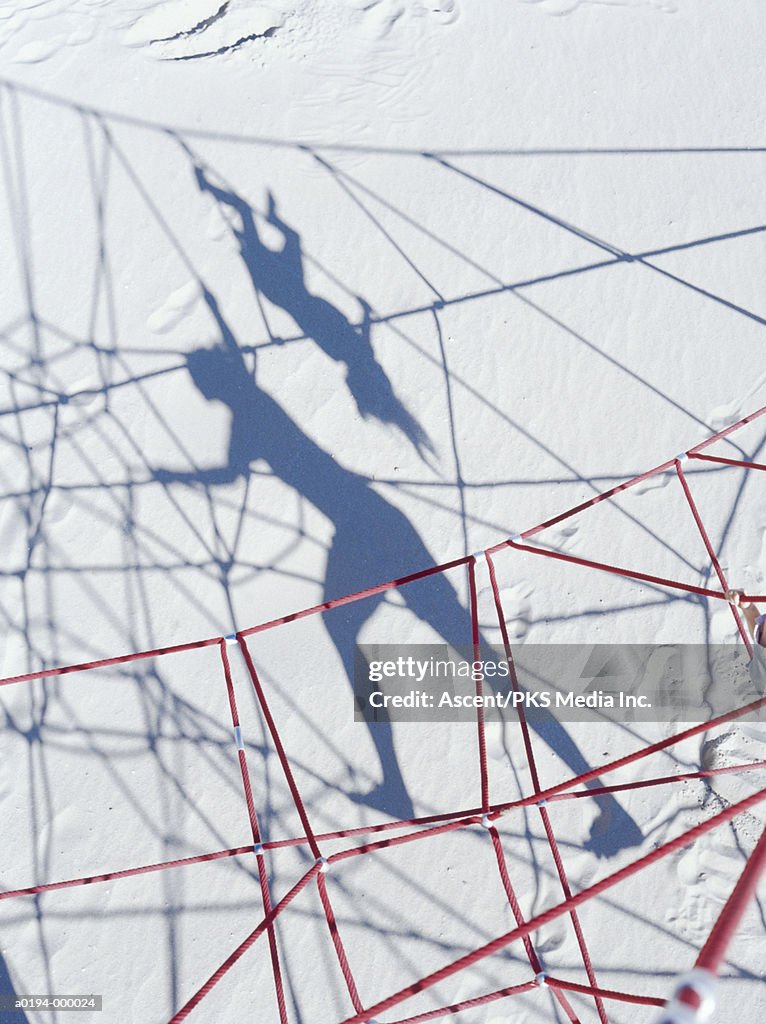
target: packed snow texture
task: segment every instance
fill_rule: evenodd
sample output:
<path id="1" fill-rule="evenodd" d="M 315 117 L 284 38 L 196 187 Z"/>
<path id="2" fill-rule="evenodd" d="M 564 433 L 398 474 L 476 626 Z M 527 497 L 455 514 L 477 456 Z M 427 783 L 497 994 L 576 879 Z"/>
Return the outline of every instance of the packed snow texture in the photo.
<path id="1" fill-rule="evenodd" d="M 478 550 L 669 458 L 764 403 L 763 38 L 766 16 L 759 0 L 289 0 L 6 0 L 0 12 L 1 240 L 0 496 L 2 676 L 227 633 L 468 552 Z M 3 689 L 1 891 L 248 844 L 248 824 L 223 677 L 215 648 Z M 469 641 L 466 573 L 462 570 L 254 637 L 250 645 L 316 830 L 326 831 L 477 805 L 476 730 L 407 724 L 389 732 L 352 722 L 353 643 Z M 168 1020 L 263 916 L 254 858 L 240 857 L 0 903 L 0 992 L 104 993 L 104 1012 L 79 1015 L 82 1024 L 158 1024 Z M 351 861 L 327 880 L 365 1006 L 513 926 L 485 829 L 474 828 Z M 707 935 L 764 821 L 756 814 L 710 835 L 582 911 L 583 927 L 602 986 L 665 996 Z M 728 607 L 510 550 L 496 560 L 512 642 L 737 642 Z M 597 879 L 763 784 L 762 772 L 558 804 L 552 812 L 573 890 Z M 560 550 L 710 587 L 717 583 L 677 482 L 670 472 L 550 530 L 539 539 Z M 700 464 L 689 479 L 731 585 L 766 591 L 764 475 Z M 332 1024 L 352 1012 L 313 886 L 279 920 L 290 1021 Z M 235 683 L 257 810 L 267 839 L 286 839 L 303 831 L 240 660 L 233 652 Z M 533 735 L 544 785 L 668 735 L 673 727 L 590 724 Z M 562 892 L 537 813 L 505 817 L 500 830 L 525 916 L 559 902 Z M 764 725 L 751 721 L 701 736 L 622 772 L 620 781 L 763 759 Z M 716 1021 L 731 1024 L 765 1017 L 763 909 L 754 904 L 731 950 Z M 189 1019 L 278 1021 L 267 943 L 257 943 Z M 529 977 L 519 944 L 400 1007 L 412 1015 Z M 532 785 L 512 721 L 488 733 L 491 799 L 509 801 Z M 546 989 L 454 1017 L 459 1024 L 563 1020 Z M 549 972 L 585 979 L 568 917 L 532 936 Z M 306 869 L 311 855 L 300 845 L 268 854 L 271 894 L 278 899 Z M 715 451 L 763 460 L 764 427 L 755 422 Z M 486 569 L 477 570 L 482 636 L 500 641 Z M 651 1024 L 654 1009 L 609 1003 L 613 1024 Z M 596 1019 L 593 1000 L 571 996 L 584 1022 Z M 59 1022 L 62 1014 L 28 1011 L 28 1024 Z"/>

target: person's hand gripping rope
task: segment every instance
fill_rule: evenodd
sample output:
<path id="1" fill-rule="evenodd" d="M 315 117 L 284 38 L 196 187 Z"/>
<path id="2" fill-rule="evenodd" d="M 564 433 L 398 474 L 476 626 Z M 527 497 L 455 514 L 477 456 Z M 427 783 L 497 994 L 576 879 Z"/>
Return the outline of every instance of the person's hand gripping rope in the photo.
<path id="1" fill-rule="evenodd" d="M 757 606 L 752 603 L 742 604 L 745 593 L 742 589 L 728 589 L 725 594 L 726 600 L 741 611 L 755 643 L 761 646 L 766 646 L 766 632 L 763 628 L 763 624 L 766 620 L 766 614 L 760 614 Z"/>

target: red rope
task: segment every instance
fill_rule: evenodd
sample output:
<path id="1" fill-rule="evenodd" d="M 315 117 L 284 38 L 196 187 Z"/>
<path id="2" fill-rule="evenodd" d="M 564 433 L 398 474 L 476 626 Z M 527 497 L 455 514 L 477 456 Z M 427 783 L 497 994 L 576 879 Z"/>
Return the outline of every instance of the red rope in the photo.
<path id="1" fill-rule="evenodd" d="M 693 459 L 731 466 L 760 470 L 766 470 L 766 465 L 750 461 L 705 455 L 695 453 L 688 456 Z"/>
<path id="2" fill-rule="evenodd" d="M 748 859 L 738 881 L 728 899 L 698 956 L 695 966 L 706 969 L 714 973 L 718 971 L 741 919 L 755 893 L 759 881 L 766 870 L 766 829 L 764 829 L 754 851 Z"/>
<path id="3" fill-rule="evenodd" d="M 516 922 L 520 925 L 524 923 L 524 917 L 509 875 L 504 851 L 496 828 L 491 824 L 489 831 L 502 885 Z M 481 663 L 480 634 L 476 581 L 476 557 L 469 562 L 469 584 L 474 666 Z M 480 703 L 477 708 L 477 719 L 480 759 L 480 767 L 482 810 L 486 812 L 489 808 L 489 790 L 485 735 L 485 726 L 483 709 Z M 541 964 L 529 936 L 524 936 L 524 945 L 531 968 L 537 974 L 541 969 Z M 555 995 L 572 1024 L 579 1024 L 577 1016 L 568 1001 L 558 991 Z M 483 693 L 482 678 L 477 678 L 476 683 L 476 693 L 480 698 Z"/>
<path id="4" fill-rule="evenodd" d="M 700 724 L 609 764 L 524 798 L 491 808 L 493 813 L 535 803 L 542 799 L 552 799 L 559 793 L 576 784 L 615 769 L 704 730 L 747 713 L 763 705 L 765 699 L 741 709 L 737 709 L 710 722 Z M 0 899 L 99 881 L 110 880 L 156 870 L 217 859 L 249 852 L 248 846 L 231 850 L 115 872 L 99 876 L 31 887 L 0 894 Z M 317 864 L 248 938 L 186 1005 L 184 1015 L 174 1017 L 171 1024 L 181 1021 L 251 945 L 274 918 L 298 893 L 318 869 Z M 364 853 L 395 846 L 426 836 L 436 835 L 479 823 L 480 808 L 473 813 L 440 827 L 345 851 L 330 858 L 333 862 Z M 309 842 L 305 837 L 296 840 L 280 841 L 266 845 L 271 848 L 301 842 Z M 326 833 L 322 838 L 339 837 L 350 833 L 359 834 L 360 830 L 342 830 L 335 833 Z M 410 822 L 391 822 L 391 827 L 399 827 Z M 388 827 L 388 823 L 370 828 L 378 830 Z M 694 775 L 713 774 L 715 770 L 711 769 Z M 419 822 L 443 816 L 432 816 Z M 522 937 L 534 929 L 523 931 Z"/>
<path id="5" fill-rule="evenodd" d="M 688 504 L 714 569 L 724 592 L 729 590 L 728 582 L 724 573 L 691 493 L 686 477 L 682 470 L 680 460 L 676 460 L 675 465 L 677 475 L 682 487 Z M 741 616 L 733 604 L 728 604 L 742 639 L 750 656 L 752 657 L 752 646 Z"/>
<path id="6" fill-rule="evenodd" d="M 489 829 L 502 886 L 518 926 L 524 923 L 524 917 L 508 873 L 505 855 L 496 827 L 492 824 Z M 469 563 L 470 600 L 472 623 L 472 634 L 474 662 L 481 661 L 480 638 L 475 574 L 476 558 Z M 488 811 L 489 807 L 488 772 L 487 767 L 483 710 L 480 706 L 477 710 L 477 719 L 479 730 L 480 760 L 482 800 L 482 810 Z M 524 945 L 531 968 L 536 974 L 541 970 L 541 963 L 528 935 L 524 937 Z M 477 694 L 481 693 L 481 682 L 477 680 Z M 563 1005 L 565 1012 L 569 1009 L 568 1005 Z"/>
<path id="7" fill-rule="evenodd" d="M 252 853 L 252 846 L 248 845 L 220 851 L 130 868 L 68 880 L 40 884 L 8 891 L 0 892 L 0 900 L 35 894 L 119 879 L 164 870 Z"/>
<path id="8" fill-rule="evenodd" d="M 443 981 L 464 969 L 468 968 L 505 948 L 514 941 L 522 938 L 605 891 L 668 855 L 690 844 L 712 829 L 731 820 L 766 799 L 766 788 L 726 808 L 714 816 L 610 875 L 515 928 L 400 990 L 354 1016 L 344 1020 L 341 1024 L 361 1024 L 411 997 Z"/>
<path id="9" fill-rule="evenodd" d="M 241 748 L 237 750 L 239 763 L 252 837 L 254 844 L 261 843 L 261 838 L 254 803 L 245 750 Z M 240 724 L 229 659 L 226 649 L 226 643 L 222 640 L 219 645 L 219 649 L 223 668 L 231 714 L 232 725 L 236 730 L 240 729 Z"/>
<path id="10" fill-rule="evenodd" d="M 688 450 L 686 454 L 695 455 L 710 446 L 716 441 L 724 438 L 737 431 L 747 424 L 753 422 L 766 414 L 766 405 L 717 432 Z"/>
<path id="11" fill-rule="evenodd" d="M 306 836 L 310 849 L 317 860 L 321 860 L 321 853 L 312 829 L 306 809 L 293 774 L 292 769 L 258 675 L 244 636 L 240 633 L 237 637 L 262 713 L 265 719 L 297 811 L 306 832 Z M 341 969 L 355 1010 L 361 1009 L 361 1003 L 353 976 L 338 929 L 327 891 L 324 877 L 321 872 L 317 876 L 318 889 L 326 920 Z M 263 869 L 263 860 L 259 857 L 259 868 Z"/>
<path id="12" fill-rule="evenodd" d="M 253 851 L 251 844 L 219 851 L 119 870 L 107 873 L 47 883 L 0 892 L 0 900 L 108 881 L 164 870 L 243 855 L 251 855 Z M 604 794 L 695 779 L 702 779 L 721 774 L 739 773 L 766 768 L 766 760 L 752 763 L 721 767 L 628 783 L 560 793 L 547 798 L 549 803 L 561 800 L 591 797 L 595 798 Z M 383 823 L 317 834 L 317 842 L 408 827 L 461 818 L 476 822 L 482 808 Z M 307 844 L 305 835 L 281 840 L 267 841 L 262 844 L 264 851 Z M 490 806 L 490 813 L 509 808 L 507 804 Z M 518 805 L 529 805 L 539 798 L 535 796 Z"/>
<path id="13" fill-rule="evenodd" d="M 242 634 L 238 634 L 238 641 L 263 715 L 273 742 L 297 811 L 304 829 L 309 846 L 315 858 L 320 858 L 321 854 L 312 830 L 306 810 L 292 772 L 291 766 L 271 712 L 246 642 Z"/>
<path id="14" fill-rule="evenodd" d="M 203 640 L 195 641 L 112 657 L 104 658 L 88 662 L 40 670 L 0 679 L 0 686 L 15 683 L 29 681 L 83 671 L 129 663 L 139 660 L 183 652 L 215 645 L 220 642 L 221 637 L 214 637 Z"/>
<path id="15" fill-rule="evenodd" d="M 628 865 L 492 941 L 399 991 L 391 996 L 343 1021 L 342 1024 L 359 1024 L 491 955 L 539 928 L 675 851 L 689 845 L 704 834 L 745 812 L 766 798 L 766 788 L 734 804 Z M 246 938 L 171 1020 L 169 1024 L 179 1024 L 253 944 L 272 922 L 296 897 L 321 868 L 316 862 L 312 867 Z M 328 858 L 328 863 L 333 864 L 379 849 L 422 838 L 431 837 L 456 828 L 478 823 L 480 819 L 476 817 L 392 840 L 342 851 Z"/>
<path id="16" fill-rule="evenodd" d="M 318 890 L 336 954 L 354 1009 L 359 1013 L 362 1009 L 362 1005 L 355 980 L 343 945 L 329 897 L 324 874 L 320 871 L 316 876 Z"/>
<path id="17" fill-rule="evenodd" d="M 475 692 L 478 699 L 483 697 L 483 678 L 481 672 L 476 670 L 481 664 L 480 632 L 477 601 L 476 578 L 476 559 L 472 556 L 468 564 L 470 608 L 474 670 L 475 680 Z M 489 805 L 489 788 L 485 728 L 485 718 L 481 698 L 477 703 L 476 711 L 480 775 L 481 801 L 482 809 L 486 811 Z"/>
<path id="18" fill-rule="evenodd" d="M 513 539 L 508 539 L 486 550 L 491 554 L 508 547 L 518 550 L 606 572 L 614 575 L 646 582 L 711 598 L 725 598 L 725 593 L 655 575 L 633 570 L 594 560 L 584 558 L 549 549 L 522 544 Z"/>
<path id="19" fill-rule="evenodd" d="M 546 806 L 540 806 L 539 811 L 565 899 L 570 899 L 572 895 L 564 865 Z M 573 906 L 568 913 L 573 926 L 578 946 L 590 985 L 594 992 L 598 991 L 596 976 L 577 911 Z M 600 997 L 597 993 L 594 997 L 600 1019 L 603 1024 L 608 1024 L 605 1008 Z"/>
<path id="20" fill-rule="evenodd" d="M 642 1005 L 663 1006 L 666 1000 L 660 998 L 626 993 L 603 988 L 595 989 L 591 986 L 564 980 L 548 976 L 545 983 L 550 987 L 563 989 L 588 995 L 597 995 L 604 999 L 608 999 Z"/>
<path id="21" fill-rule="evenodd" d="M 506 661 L 509 667 L 510 680 L 515 693 L 519 693 L 521 689 L 519 685 L 511 647 L 494 564 L 491 554 L 487 553 L 486 557 L 495 607 L 502 637 Z M 528 724 L 523 704 L 519 704 L 519 721 L 524 744 L 527 762 L 530 772 L 534 792 L 538 793 L 541 787 Z"/>
<path id="22" fill-rule="evenodd" d="M 654 753 L 720 725 L 752 713 L 766 706 L 766 696 L 705 722 L 700 722 L 682 731 L 609 762 L 605 765 L 583 772 L 569 780 L 544 789 L 535 797 L 524 798 L 520 801 L 511 802 L 499 806 L 501 810 L 542 799 L 547 799 L 580 783 L 585 783 L 606 773 L 639 761 Z"/>
<path id="23" fill-rule="evenodd" d="M 521 692 L 519 685 L 508 634 L 506 620 L 494 565 L 490 553 L 487 558 L 490 580 L 512 686 L 515 692 Z M 547 810 L 543 805 L 538 807 L 550 849 L 565 898 L 570 896 L 571 892 L 565 868 Z M 538 770 L 525 709 L 523 703 L 518 706 L 519 721 L 528 764 L 535 792 L 539 797 L 540 787 Z M 570 914 L 570 918 L 583 962 L 590 985 L 595 989 L 597 985 L 595 973 L 577 912 L 573 910 Z M 608 1024 L 605 1008 L 599 996 L 594 997 L 601 1024 Z"/>
<path id="24" fill-rule="evenodd" d="M 458 558 L 339 597 L 259 624 L 241 631 L 239 635 L 247 636 L 382 593 L 468 563 L 471 555 Z M 131 662 L 217 644 L 222 637 L 213 638 L 76 664 L 40 670 L 0 679 L 0 685 L 5 685 Z M 592 562 L 537 548 L 529 548 L 507 539 L 487 549 L 490 555 L 508 546 L 512 546 L 572 562 L 661 585 L 696 593 L 710 598 L 725 599 L 725 594 L 665 579 L 611 566 L 606 563 Z M 526 539 L 658 474 L 674 467 L 676 460 L 670 459 L 651 469 L 617 485 L 523 532 L 519 536 Z M 688 457 L 697 457 L 700 451 L 766 414 L 766 405 L 687 450 Z M 766 594 L 755 597 L 746 596 L 753 600 L 766 600 Z"/>
<path id="25" fill-rule="evenodd" d="M 306 835 L 262 844 L 264 850 L 307 843 L 316 862 L 276 905 L 272 906 L 264 857 L 257 856 L 264 915 L 262 920 L 174 1016 L 170 1024 L 180 1024 L 264 932 L 268 934 L 280 1020 L 286 1024 L 287 1014 L 273 922 L 315 877 L 327 924 L 356 1015 L 343 1024 L 359 1024 L 495 953 L 517 939 L 523 940 L 531 968 L 539 974 L 540 960 L 529 938 L 532 932 L 566 913 L 571 917 L 588 978 L 589 985 L 549 978 L 551 991 L 573 1023 L 578 1018 L 563 993 L 571 990 L 594 997 L 603 1024 L 607 1022 L 602 999 L 612 999 L 646 1005 L 660 1005 L 662 1000 L 599 988 L 576 911 L 582 904 L 765 799 L 766 789 L 759 791 L 576 894 L 572 894 L 545 801 L 580 798 L 734 771 L 746 771 L 765 766 L 762 762 L 582 790 L 574 788 L 706 730 L 766 706 L 766 697 L 547 788 L 541 788 L 530 733 L 522 705 L 519 709 L 519 722 L 535 792 L 511 802 L 490 805 L 484 713 L 478 708 L 477 723 L 482 807 L 470 811 L 432 815 L 315 835 L 245 637 L 394 589 L 465 564 L 468 568 L 472 643 L 475 661 L 481 662 L 475 556 L 465 556 L 257 625 L 236 635 L 253 688 Z M 362 1005 L 332 907 L 322 867 L 479 824 L 487 824 L 502 884 L 517 927 L 365 1010 Z M 622 483 L 486 551 L 488 568 L 513 688 L 519 690 L 503 609 L 491 554 L 508 547 L 719 600 L 729 587 L 677 457 Z M 520 542 L 669 468 L 674 468 L 722 589 L 721 592 L 601 562 L 588 560 Z M 557 906 L 525 921 L 509 873 L 500 835 L 492 823 L 500 814 L 537 803 L 565 897 Z M 219 646 L 232 721 L 238 741 L 238 759 L 254 846 L 261 839 L 225 640 L 218 637 L 0 679 L 1 685 L 117 665 L 215 645 Z M 697 965 L 716 971 L 766 866 L 766 831 L 746 866 L 698 958 Z M 222 851 L 0 893 L 0 899 L 108 880 L 251 853 L 251 846 Z M 410 1017 L 398 1024 L 413 1024 L 451 1014 L 537 987 L 537 981 L 531 981 Z M 370 834 L 419 825 L 418 831 L 364 843 L 321 859 L 318 840 Z M 703 449 L 766 413 L 766 406 L 688 450 L 689 457 L 747 468 L 765 469 L 761 464 L 701 455 Z M 733 612 L 744 641 L 749 644 L 741 619 Z M 476 679 L 476 694 L 483 695 L 483 678 Z"/>
<path id="26" fill-rule="evenodd" d="M 512 995 L 518 995 L 532 990 L 538 987 L 536 980 L 507 987 L 485 995 L 464 1000 L 460 1002 L 422 1013 L 399 1020 L 394 1024 L 423 1024 L 427 1021 L 454 1014 L 488 1004 Z"/>
<path id="27" fill-rule="evenodd" d="M 522 538 L 528 538 L 565 520 L 625 490 L 633 487 L 673 467 L 675 459 L 670 459 L 583 502 L 521 533 Z M 706 448 L 766 414 L 766 405 L 726 428 L 713 434 L 686 452 L 690 457 L 695 456 Z M 491 547 L 490 552 L 495 553 Z"/>
<path id="28" fill-rule="evenodd" d="M 362 600 L 431 576 L 466 564 L 471 556 L 465 556 L 394 579 L 372 586 L 345 596 L 329 600 L 321 603 L 265 622 L 241 631 L 241 635 L 245 637 L 310 616 Z"/>
<path id="29" fill-rule="evenodd" d="M 247 936 L 198 990 L 172 1017 L 169 1024 L 181 1024 L 208 993 L 229 971 L 273 922 L 292 902 L 308 884 L 319 870 L 319 865 L 315 864 L 272 909 L 252 932 Z"/>
<path id="30" fill-rule="evenodd" d="M 525 920 L 517 897 L 509 876 L 505 855 L 496 826 L 491 825 L 489 830 L 501 880 L 507 899 L 517 924 L 522 925 Z M 525 936 L 523 942 L 531 968 L 536 974 L 542 970 L 540 961 L 529 936 Z"/>
<path id="31" fill-rule="evenodd" d="M 288 1017 L 275 930 L 273 925 L 268 925 L 268 936 L 275 991 L 281 1024 L 287 1024 Z M 241 746 L 238 750 L 238 758 L 245 796 L 252 836 L 254 846 L 262 841 L 255 808 L 245 750 Z M 228 695 L 232 724 L 238 734 L 240 724 L 231 670 L 225 640 L 221 640 L 219 648 Z M 264 915 L 268 915 L 271 910 L 271 900 L 267 873 L 263 855 L 257 855 L 257 867 Z"/>
<path id="32" fill-rule="evenodd" d="M 707 778 L 722 774 L 741 773 L 759 769 L 766 768 L 766 761 L 759 761 L 750 763 L 727 766 L 638 781 L 607 786 L 594 787 L 576 791 L 560 793 L 548 798 L 548 802 L 579 798 L 590 798 L 608 794 L 642 788 L 647 788 L 682 781 Z"/>

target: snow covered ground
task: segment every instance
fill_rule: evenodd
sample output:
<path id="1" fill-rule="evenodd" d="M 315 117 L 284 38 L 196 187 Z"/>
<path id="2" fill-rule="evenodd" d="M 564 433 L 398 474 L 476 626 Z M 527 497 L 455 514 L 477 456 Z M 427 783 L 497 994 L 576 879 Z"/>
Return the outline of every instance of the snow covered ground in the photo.
<path id="1" fill-rule="evenodd" d="M 5 0 L 0 10 L 1 339 L 0 398 L 1 676 L 224 634 L 489 545 L 664 460 L 766 402 L 763 38 L 766 14 L 757 0 L 227 0 Z M 249 831 L 223 676 L 215 647 L 117 668 L 2 688 L 0 890 L 247 845 Z M 478 804 L 475 729 L 397 725 L 391 743 L 352 720 L 353 642 L 469 640 L 467 581 L 461 568 L 446 577 L 253 637 L 250 645 L 315 828 L 322 832 Z M 168 1021 L 263 916 L 253 855 L 0 902 L 0 992 L 103 992 L 105 1010 L 77 1020 L 143 1024 Z M 476 827 L 349 862 L 327 884 L 365 1006 L 513 926 L 485 830 Z M 759 831 L 756 814 L 709 836 L 589 905 L 580 916 L 601 985 L 664 997 L 704 940 Z M 514 641 L 736 641 L 726 606 L 509 550 L 496 560 Z M 587 885 L 752 789 L 751 779 L 631 791 L 599 809 L 594 801 L 562 802 L 551 811 L 573 889 Z M 669 473 L 545 534 L 561 550 L 703 585 L 717 585 L 680 489 Z M 761 475 L 702 465 L 689 475 L 731 585 L 766 591 L 766 506 Z M 313 885 L 279 919 L 289 1020 L 332 1024 L 353 1012 Z M 258 817 L 270 841 L 303 832 L 239 658 L 232 659 Z M 639 747 L 672 727 L 568 726 L 566 745 L 533 737 L 545 785 Z M 192 1014 L 191 1021 L 278 1020 L 267 942 L 258 942 Z M 764 912 L 754 905 L 731 949 L 717 1022 L 756 1022 L 766 1012 Z M 536 811 L 501 822 L 510 873 L 527 916 L 561 900 L 561 890 Z M 621 772 L 620 781 L 763 756 L 763 726 L 732 724 Z M 527 979 L 529 971 L 521 944 L 409 1001 L 389 1021 Z M 491 799 L 509 801 L 531 785 L 517 729 L 489 732 Z M 564 1020 L 549 992 L 538 990 L 453 1017 L 460 1024 Z M 570 921 L 562 917 L 532 937 L 548 971 L 579 981 L 585 976 Z M 312 862 L 300 845 L 268 854 L 271 894 L 279 899 Z M 716 450 L 757 458 L 766 436 L 761 420 Z M 486 571 L 478 569 L 483 634 L 499 641 Z M 653 1021 L 653 1008 L 608 1003 L 613 1024 Z M 598 1019 L 592 998 L 571 996 L 583 1022 Z M 27 1012 L 28 1024 L 70 1020 L 58 1013 Z"/>

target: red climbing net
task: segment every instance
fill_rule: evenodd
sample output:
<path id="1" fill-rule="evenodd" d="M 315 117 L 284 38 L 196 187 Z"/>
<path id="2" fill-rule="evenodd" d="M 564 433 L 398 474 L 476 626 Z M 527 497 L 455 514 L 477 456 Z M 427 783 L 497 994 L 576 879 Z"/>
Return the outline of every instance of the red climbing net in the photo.
<path id="1" fill-rule="evenodd" d="M 547 986 L 571 1023 L 579 1020 L 566 992 L 592 996 L 601 1024 L 607 1024 L 606 1001 L 662 1007 L 664 999 L 600 987 L 578 916 L 578 907 L 766 799 L 766 787 L 724 809 L 629 864 L 573 894 L 547 807 L 554 802 L 708 777 L 721 773 L 750 771 L 766 766 L 766 761 L 643 779 L 628 783 L 584 788 L 585 784 L 710 729 L 752 713 L 766 705 L 764 697 L 544 789 L 541 785 L 523 703 L 516 708 L 533 791 L 509 803 L 490 803 L 484 719 L 480 708 L 476 714 L 481 805 L 469 809 L 317 834 L 313 828 L 248 644 L 247 637 L 463 566 L 468 570 L 473 647 L 476 661 L 480 660 L 476 576 L 477 559 L 485 559 L 513 687 L 519 689 L 493 555 L 507 547 L 716 600 L 727 600 L 728 583 L 691 492 L 683 466 L 694 460 L 765 471 L 765 464 L 704 454 L 705 448 L 766 414 L 765 406 L 681 454 L 476 555 L 469 555 L 262 623 L 234 634 L 19 675 L 0 680 L 0 685 L 16 684 L 208 647 L 219 648 L 253 844 L 180 859 L 0 892 L 3 900 L 239 856 L 256 856 L 263 909 L 262 920 L 172 1017 L 170 1024 L 183 1022 L 256 941 L 266 935 L 280 1022 L 288 1021 L 279 946 L 273 923 L 308 885 L 316 885 L 334 947 L 354 1012 L 340 1024 L 365 1024 L 425 990 L 506 948 L 511 943 L 522 940 L 531 973 L 527 981 L 398 1020 L 396 1024 L 418 1024 Z M 326 873 L 351 859 L 478 825 L 484 826 L 490 836 L 502 884 L 517 926 L 369 1007 L 363 1004 L 345 949 L 327 885 Z M 523 543 L 535 535 L 658 474 L 674 470 L 721 587 L 717 590 Z M 266 841 L 262 835 L 252 791 L 228 653 L 229 646 L 239 648 L 305 834 L 289 839 Z M 512 882 L 496 821 L 524 807 L 537 807 L 565 897 L 556 906 L 525 920 Z M 695 968 L 716 975 L 766 864 L 766 833 L 765 829 L 696 959 Z M 533 932 L 564 914 L 571 919 L 588 981 L 583 984 L 545 974 L 531 938 Z M 274 904 L 264 851 L 299 845 L 307 846 L 315 860 L 311 868 Z M 676 1000 L 692 1016 L 666 1017 L 670 1021 L 703 1019 L 704 993 L 692 975 L 679 987 Z M 324 857 L 321 843 L 360 835 L 370 840 Z M 738 606 L 730 602 L 731 613 L 749 653 L 753 649 Z M 766 595 L 744 595 L 744 600 L 766 600 Z M 402 834 L 376 839 L 371 837 L 388 831 Z M 475 685 L 480 696 L 483 685 L 480 678 Z"/>

